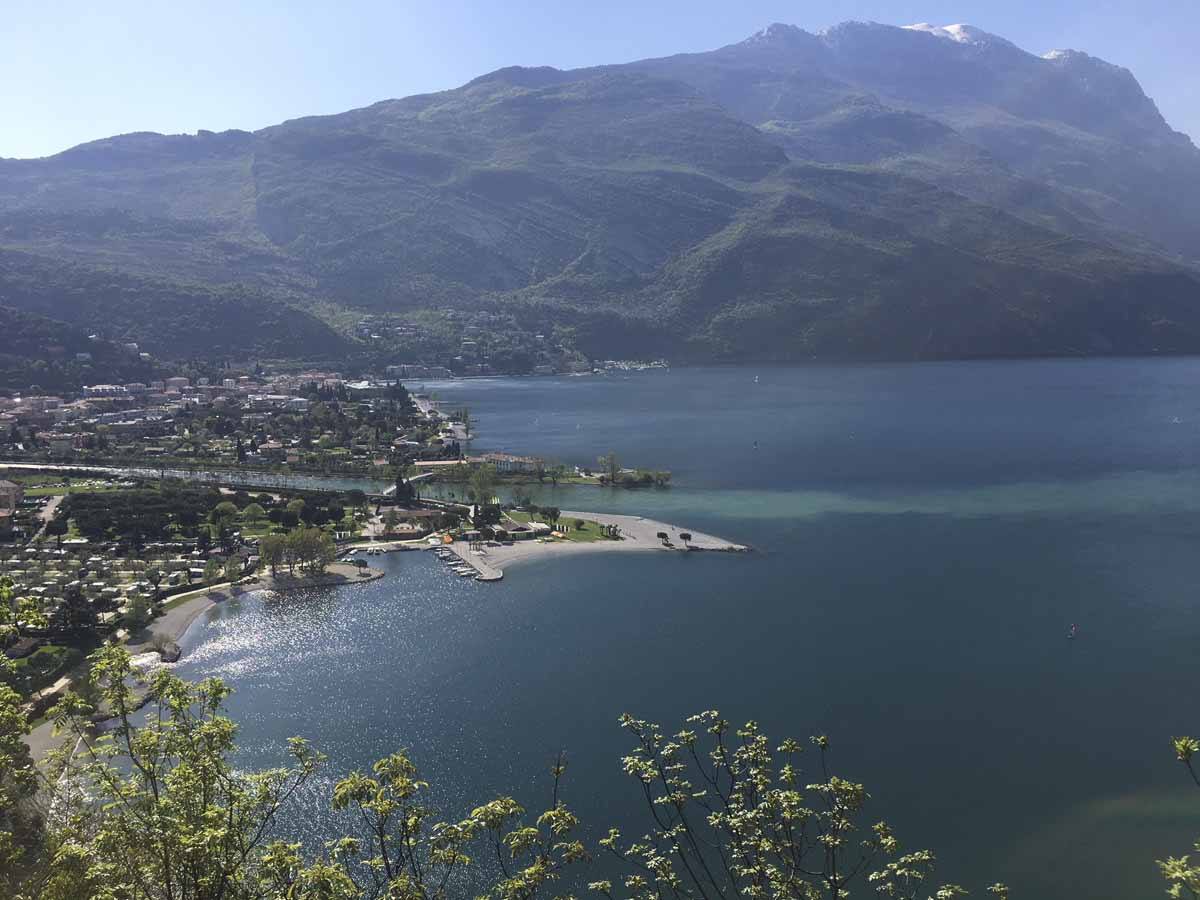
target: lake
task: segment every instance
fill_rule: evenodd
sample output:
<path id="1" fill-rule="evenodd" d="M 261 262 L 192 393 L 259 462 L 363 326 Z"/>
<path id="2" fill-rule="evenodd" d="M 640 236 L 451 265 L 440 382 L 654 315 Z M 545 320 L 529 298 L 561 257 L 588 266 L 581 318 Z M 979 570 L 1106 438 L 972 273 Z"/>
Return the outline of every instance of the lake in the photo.
<path id="1" fill-rule="evenodd" d="M 571 759 L 565 798 L 597 833 L 639 811 L 637 788 L 618 771 L 627 743 L 615 720 L 624 710 L 677 727 L 685 715 L 715 706 L 736 722 L 756 718 L 773 737 L 829 734 L 836 771 L 868 785 L 872 819 L 888 818 L 908 848 L 929 846 L 939 854 L 938 877 L 981 889 L 1000 879 L 1024 899 L 1152 897 L 1163 889 L 1153 860 L 1187 851 L 1200 832 L 1200 796 L 1173 757 L 1168 738 L 1200 729 L 1189 695 L 1197 670 L 1200 521 L 1200 360 L 1128 359 L 688 369 L 604 377 L 470 380 L 429 386 L 449 406 L 470 406 L 480 449 L 505 449 L 589 466 L 610 449 L 626 464 L 673 470 L 669 490 L 536 489 L 535 499 L 565 508 L 643 514 L 754 546 L 754 554 L 597 554 L 515 566 L 499 584 L 463 583 L 425 553 L 375 557 L 389 577 L 354 587 L 244 597 L 204 616 L 188 634 L 180 675 L 226 677 L 237 690 L 229 709 L 241 726 L 241 764 L 277 763 L 287 736 L 302 734 L 330 756 L 328 775 L 304 796 L 283 827 L 314 841 L 331 828 L 325 793 L 336 776 L 402 746 L 409 749 L 450 817 L 499 792 L 513 793 L 532 807 L 545 799 L 547 769 L 560 747 Z"/>

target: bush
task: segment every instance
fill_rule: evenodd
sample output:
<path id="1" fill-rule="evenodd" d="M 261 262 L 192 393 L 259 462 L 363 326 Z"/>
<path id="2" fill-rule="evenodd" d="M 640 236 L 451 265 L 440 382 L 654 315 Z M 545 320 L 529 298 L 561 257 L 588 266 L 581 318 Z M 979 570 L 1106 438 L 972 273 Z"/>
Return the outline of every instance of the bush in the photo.
<path id="1" fill-rule="evenodd" d="M 56 645 L 48 645 L 40 648 L 29 656 L 14 663 L 15 676 L 19 685 L 27 692 L 33 692 L 51 684 L 66 671 L 77 663 L 82 657 L 81 652 L 74 648 Z"/>

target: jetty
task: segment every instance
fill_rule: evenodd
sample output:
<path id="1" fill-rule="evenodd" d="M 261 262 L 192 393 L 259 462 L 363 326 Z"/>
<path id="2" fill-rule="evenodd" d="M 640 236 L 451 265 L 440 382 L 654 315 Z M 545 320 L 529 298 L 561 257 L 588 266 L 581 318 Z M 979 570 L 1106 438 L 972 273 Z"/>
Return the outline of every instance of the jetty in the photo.
<path id="1" fill-rule="evenodd" d="M 477 572 L 476 580 L 488 582 L 498 581 L 503 578 L 503 570 L 488 562 L 486 551 L 478 550 L 471 550 L 468 542 L 459 541 L 452 544 L 442 545 L 454 554 L 457 558 Z"/>

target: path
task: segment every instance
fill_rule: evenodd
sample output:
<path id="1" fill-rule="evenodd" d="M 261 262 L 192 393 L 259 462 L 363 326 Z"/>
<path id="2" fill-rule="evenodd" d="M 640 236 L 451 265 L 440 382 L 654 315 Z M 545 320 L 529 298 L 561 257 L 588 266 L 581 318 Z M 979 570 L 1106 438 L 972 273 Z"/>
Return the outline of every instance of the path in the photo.
<path id="1" fill-rule="evenodd" d="M 35 540 L 43 535 L 47 526 L 54 516 L 59 506 L 64 499 L 64 495 L 53 495 L 39 512 L 38 515 L 42 523 L 35 537 Z"/>

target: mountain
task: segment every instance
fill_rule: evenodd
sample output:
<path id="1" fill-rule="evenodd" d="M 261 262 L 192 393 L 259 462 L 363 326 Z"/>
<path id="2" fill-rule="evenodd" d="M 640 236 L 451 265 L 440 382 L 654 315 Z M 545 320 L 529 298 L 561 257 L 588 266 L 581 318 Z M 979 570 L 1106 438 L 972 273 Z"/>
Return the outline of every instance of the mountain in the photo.
<path id="1" fill-rule="evenodd" d="M 1200 157 L 1189 138 L 1171 129 L 1129 71 L 1077 51 L 1057 49 L 1039 58 L 1002 39 L 965 25 L 896 27 L 850 21 L 817 36 L 787 25 L 774 25 L 745 41 L 707 54 L 684 55 L 632 64 L 634 69 L 687 82 L 774 138 L 795 158 L 879 166 L 935 182 L 975 199 L 1076 234 L 1121 241 L 1133 236 L 1141 249 L 1156 249 L 1196 262 L 1200 254 Z"/>
<path id="2" fill-rule="evenodd" d="M 39 390 L 56 391 L 74 387 L 82 383 L 128 383 L 134 381 L 148 382 L 155 372 L 154 364 L 141 358 L 136 350 L 93 338 L 84 331 L 35 314 L 0 306 L 0 332 L 5 336 L 0 351 L 0 389 L 35 388 Z"/>
<path id="3" fill-rule="evenodd" d="M 719 50 L 575 71 L 517 67 L 495 71 L 454 90 L 388 101 L 337 115 L 299 119 L 253 133 L 133 134 L 97 141 L 42 160 L 0 160 L 0 302 L 145 345 L 160 355 L 343 357 L 361 347 L 348 327 L 365 313 L 451 308 L 501 310 L 538 331 L 553 323 L 572 327 L 583 351 L 598 355 L 668 354 L 680 359 L 922 357 L 1200 351 L 1200 151 L 1169 127 L 1129 72 L 1073 50 L 1037 56 L 970 26 L 844 24 L 818 35 L 780 24 Z"/>

